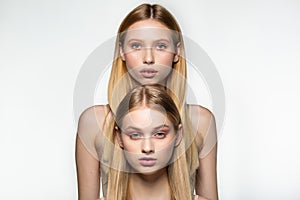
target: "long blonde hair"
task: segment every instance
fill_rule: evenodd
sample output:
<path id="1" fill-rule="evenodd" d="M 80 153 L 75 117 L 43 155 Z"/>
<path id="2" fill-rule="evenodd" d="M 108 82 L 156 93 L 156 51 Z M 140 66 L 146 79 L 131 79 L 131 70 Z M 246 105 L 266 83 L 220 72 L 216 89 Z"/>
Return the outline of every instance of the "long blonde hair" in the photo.
<path id="1" fill-rule="evenodd" d="M 187 163 L 191 186 L 191 190 L 194 190 L 195 173 L 199 163 L 198 151 L 194 141 L 194 134 L 191 126 L 191 122 L 188 116 L 188 109 L 185 101 L 186 93 L 186 80 L 187 76 L 185 55 L 183 39 L 180 27 L 171 13 L 161 6 L 156 4 L 152 5 L 148 4 L 142 4 L 131 11 L 124 19 L 119 28 L 115 46 L 114 58 L 108 86 L 108 99 L 109 105 L 113 113 L 117 110 L 116 109 L 124 97 L 133 87 L 131 79 L 127 72 L 128 72 L 125 62 L 120 58 L 120 45 L 123 42 L 124 38 L 122 34 L 133 24 L 142 20 L 151 19 L 155 20 L 165 25 L 169 29 L 177 33 L 173 39 L 175 44 L 180 43 L 180 53 L 178 61 L 172 64 L 173 69 L 167 79 L 165 88 L 167 93 L 171 97 L 179 111 L 182 120 L 183 130 L 185 132 L 184 137 L 186 153 L 186 161 Z M 113 130 L 114 126 L 113 121 L 107 120 L 109 130 Z M 108 160 L 110 157 L 109 151 L 105 151 L 103 155 L 104 159 Z M 113 133 L 109 132 L 108 137 Z M 174 183 L 178 183 L 178 181 L 174 181 Z"/>
<path id="2" fill-rule="evenodd" d="M 152 109 L 156 109 L 161 112 L 164 112 L 172 123 L 175 129 L 178 130 L 179 124 L 182 123 L 178 109 L 171 97 L 167 93 L 163 86 L 156 85 L 138 86 L 128 93 L 121 102 L 116 112 L 114 126 L 110 131 L 109 138 L 110 142 L 114 143 L 114 150 L 111 151 L 112 157 L 110 165 L 114 167 L 109 168 L 108 177 L 108 186 L 106 199 L 111 200 L 130 200 L 130 193 L 128 189 L 130 173 L 128 171 L 128 165 L 124 156 L 124 153 L 116 141 L 116 137 L 117 133 L 115 127 L 119 127 L 119 130 L 121 130 L 120 126 L 122 126 L 122 120 L 126 114 L 135 109 L 142 107 L 147 107 Z M 190 183 L 189 173 L 185 151 L 185 143 L 181 142 L 179 146 L 175 147 L 172 161 L 167 167 L 168 178 L 171 191 L 171 195 L 170 199 L 175 200 L 192 200 L 192 193 Z"/>
<path id="3" fill-rule="evenodd" d="M 128 74 L 126 63 L 121 59 L 120 54 L 120 44 L 123 44 L 125 36 L 125 31 L 133 24 L 142 20 L 151 19 L 155 20 L 165 25 L 168 29 L 173 30 L 174 34 L 173 40 L 174 44 L 180 44 L 180 51 L 179 60 L 173 64 L 173 71 L 168 79 L 166 87 L 167 89 L 173 91 L 168 94 L 171 95 L 177 106 L 182 105 L 185 100 L 186 84 L 185 80 L 187 76 L 184 46 L 181 30 L 178 24 L 173 16 L 163 7 L 159 5 L 142 4 L 130 12 L 125 18 L 121 24 L 119 28 L 115 46 L 114 58 L 110 75 L 109 83 L 108 88 L 108 102 L 112 109 L 116 108 L 120 102 L 127 93 L 133 86 L 131 83 L 131 79 Z M 123 80 L 125 83 L 119 82 Z M 116 89 L 116 85 L 119 87 Z"/>

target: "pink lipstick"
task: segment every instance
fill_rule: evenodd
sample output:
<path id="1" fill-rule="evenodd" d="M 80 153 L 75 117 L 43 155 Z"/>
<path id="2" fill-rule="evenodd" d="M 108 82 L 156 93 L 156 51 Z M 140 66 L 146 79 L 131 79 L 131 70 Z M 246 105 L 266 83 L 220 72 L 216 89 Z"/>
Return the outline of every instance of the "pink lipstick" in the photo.
<path id="1" fill-rule="evenodd" d="M 145 68 L 140 71 L 141 75 L 145 78 L 152 78 L 156 75 L 158 71 L 155 70 L 151 68 Z"/>
<path id="2" fill-rule="evenodd" d="M 156 163 L 156 159 L 155 158 L 145 157 L 144 158 L 140 158 L 139 161 L 142 166 L 149 167 L 154 166 Z"/>

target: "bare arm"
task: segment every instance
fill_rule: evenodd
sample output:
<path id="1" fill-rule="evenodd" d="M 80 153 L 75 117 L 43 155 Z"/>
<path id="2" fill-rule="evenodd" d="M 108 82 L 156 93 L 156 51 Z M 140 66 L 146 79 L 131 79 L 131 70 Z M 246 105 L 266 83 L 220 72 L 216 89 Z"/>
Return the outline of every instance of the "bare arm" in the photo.
<path id="1" fill-rule="evenodd" d="M 197 115 L 198 115 L 197 126 L 197 130 L 196 141 L 199 152 L 199 168 L 197 169 L 196 180 L 196 194 L 211 200 L 218 200 L 217 179 L 216 163 L 217 161 L 217 137 L 215 121 L 213 114 L 205 108 L 198 106 L 198 110 Z M 201 149 L 201 138 L 203 138 L 203 146 Z"/>
<path id="2" fill-rule="evenodd" d="M 100 165 L 98 160 L 97 160 L 93 157 L 91 155 L 86 149 L 83 145 L 80 139 L 77 136 L 76 143 L 76 160 L 77 170 L 78 192 L 78 199 L 81 200 L 94 200 L 98 198 L 99 198 L 100 182 L 100 171 L 99 169 Z"/>
<path id="3" fill-rule="evenodd" d="M 105 113 L 105 109 L 101 106 L 94 106 L 84 111 L 80 117 L 78 125 L 78 131 L 76 141 L 76 160 L 77 170 L 78 192 L 78 200 L 95 200 L 99 198 L 100 184 L 100 164 L 96 148 L 95 142 L 96 138 L 99 138 L 99 134 L 103 135 L 101 134 L 100 128 L 103 124 Z"/>
<path id="4" fill-rule="evenodd" d="M 211 151 L 205 158 L 201 159 L 199 159 L 199 167 L 197 171 L 196 178 L 196 193 L 205 197 L 212 200 L 217 200 L 218 198 L 217 186 L 216 165 L 216 154 L 217 149 L 216 144 L 215 146 Z"/>

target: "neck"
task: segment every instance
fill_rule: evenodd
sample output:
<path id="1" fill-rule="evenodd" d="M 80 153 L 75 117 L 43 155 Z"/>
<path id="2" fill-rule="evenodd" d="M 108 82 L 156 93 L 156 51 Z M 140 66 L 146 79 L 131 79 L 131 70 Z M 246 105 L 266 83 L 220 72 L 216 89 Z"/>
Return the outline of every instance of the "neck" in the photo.
<path id="1" fill-rule="evenodd" d="M 129 191 L 131 198 L 130 200 L 141 200 L 139 199 L 148 200 L 152 199 L 161 200 L 169 200 L 171 195 L 169 182 L 168 179 L 167 171 L 166 169 L 162 169 L 150 175 L 144 174 L 140 174 L 136 173 L 130 174 L 129 183 Z"/>

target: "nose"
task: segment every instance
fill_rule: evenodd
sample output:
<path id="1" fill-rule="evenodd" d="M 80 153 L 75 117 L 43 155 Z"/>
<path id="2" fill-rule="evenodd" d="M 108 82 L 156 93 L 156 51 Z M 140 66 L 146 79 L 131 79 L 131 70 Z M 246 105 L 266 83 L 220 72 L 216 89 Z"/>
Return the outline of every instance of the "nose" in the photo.
<path id="1" fill-rule="evenodd" d="M 155 152 L 154 144 L 153 143 L 151 139 L 152 138 L 145 138 L 142 142 L 141 146 L 142 144 L 141 149 L 142 153 L 146 154 L 150 154 Z"/>
<path id="2" fill-rule="evenodd" d="M 144 54 L 143 63 L 146 64 L 151 65 L 149 64 L 154 64 L 155 62 L 152 48 L 153 47 L 149 47 L 144 49 Z"/>

